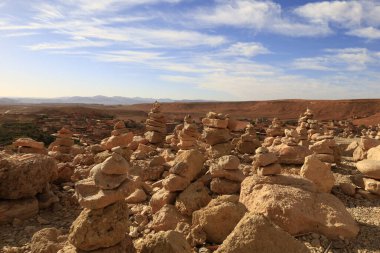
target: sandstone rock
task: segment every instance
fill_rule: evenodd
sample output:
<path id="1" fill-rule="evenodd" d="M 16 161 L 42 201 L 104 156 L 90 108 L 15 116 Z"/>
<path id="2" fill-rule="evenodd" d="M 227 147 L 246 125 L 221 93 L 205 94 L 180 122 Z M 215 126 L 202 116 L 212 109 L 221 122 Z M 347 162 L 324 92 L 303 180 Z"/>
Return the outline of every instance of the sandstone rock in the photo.
<path id="1" fill-rule="evenodd" d="M 165 189 L 169 191 L 170 192 L 182 191 L 190 184 L 190 180 L 189 180 L 185 177 L 174 174 L 169 174 L 163 181 L 162 183 Z"/>
<path id="2" fill-rule="evenodd" d="M 110 137 L 103 141 L 102 140 L 102 145 L 103 145 L 105 149 L 110 150 L 113 148 L 118 146 L 125 147 L 132 142 L 133 137 L 133 133 L 131 132 L 127 132 L 129 133 L 122 134 L 115 136 L 114 135 Z"/>
<path id="3" fill-rule="evenodd" d="M 370 192 L 374 194 L 380 195 L 380 181 L 368 178 L 363 178 L 364 184 L 364 188 L 365 190 Z"/>
<path id="4" fill-rule="evenodd" d="M 57 252 L 60 253 L 85 253 L 89 252 L 94 253 L 136 253 L 133 243 L 130 237 L 127 237 L 124 239 L 119 243 L 113 246 L 105 248 L 101 248 L 94 250 L 90 251 L 86 251 L 78 249 L 74 246 L 70 244 L 66 244 L 62 249 Z"/>
<path id="5" fill-rule="evenodd" d="M 354 150 L 353 155 L 353 161 L 360 161 L 366 158 L 367 156 L 367 152 L 361 147 L 359 146 Z"/>
<path id="6" fill-rule="evenodd" d="M 380 161 L 374 160 L 365 160 L 357 162 L 356 166 L 359 171 L 364 175 L 367 177 L 375 179 L 380 179 Z"/>
<path id="7" fill-rule="evenodd" d="M 230 140 L 233 137 L 230 135 L 230 131 L 227 129 L 209 128 L 205 128 L 202 134 L 202 137 L 205 141 L 207 143 L 210 145 L 214 145 L 224 143 Z"/>
<path id="8" fill-rule="evenodd" d="M 180 175 L 186 178 L 190 181 L 193 181 L 195 178 L 200 172 L 202 170 L 205 159 L 203 155 L 200 151 L 196 150 L 184 150 L 186 151 L 182 151 L 179 155 L 177 155 L 173 163 L 175 164 L 182 163 L 186 164 L 187 168 L 186 172 L 179 174 Z"/>
<path id="9" fill-rule="evenodd" d="M 165 135 L 165 134 L 153 131 L 147 131 L 144 135 L 144 136 L 148 141 L 149 143 L 156 144 L 163 142 Z"/>
<path id="10" fill-rule="evenodd" d="M 0 200 L 0 224 L 9 223 L 11 223 L 15 217 L 16 218 L 22 220 L 30 218 L 35 216 L 38 214 L 39 208 L 37 199 L 34 197 L 30 198 L 26 198 L 15 200 Z"/>
<path id="11" fill-rule="evenodd" d="M 175 230 L 175 227 L 176 229 L 178 223 L 183 222 L 189 223 L 189 220 L 182 215 L 173 205 L 166 204 L 157 212 L 153 215 L 153 218 L 152 227 L 156 232 L 160 231 Z"/>
<path id="12" fill-rule="evenodd" d="M 270 177 L 251 176 L 245 179 L 242 183 L 241 188 L 240 201 L 247 207 L 250 212 L 264 215 L 277 225 L 292 235 L 303 233 L 314 232 L 322 234 L 330 238 L 337 238 L 340 236 L 346 238 L 353 238 L 358 234 L 359 228 L 354 220 L 347 211 L 342 203 L 333 195 L 326 193 L 318 193 L 314 185 L 309 181 L 296 176 L 280 175 Z"/>
<path id="13" fill-rule="evenodd" d="M 101 165 L 101 169 L 102 173 L 109 174 L 117 174 L 115 175 L 127 174 L 130 167 L 129 163 L 119 154 L 117 153 L 113 153 L 112 156 L 108 157 Z"/>
<path id="14" fill-rule="evenodd" d="M 324 140 L 314 143 L 314 144 L 309 146 L 309 149 L 315 153 L 318 154 L 333 154 L 333 150 L 330 147 L 328 140 Z"/>
<path id="15" fill-rule="evenodd" d="M 135 191 L 128 196 L 125 200 L 126 202 L 131 204 L 135 204 L 143 202 L 147 199 L 147 196 L 144 190 L 140 189 L 136 189 Z"/>
<path id="16" fill-rule="evenodd" d="M 328 163 L 334 163 L 335 161 L 335 157 L 333 155 L 327 154 L 315 154 L 316 158 L 323 162 Z"/>
<path id="17" fill-rule="evenodd" d="M 226 143 L 222 143 L 211 146 L 207 149 L 207 153 L 209 157 L 214 158 L 214 159 L 217 158 L 227 155 L 231 153 L 232 147 L 231 143 L 227 142 Z"/>
<path id="18" fill-rule="evenodd" d="M 102 189 L 108 190 L 110 189 L 114 189 L 121 185 L 121 183 L 125 181 L 126 180 L 128 175 L 126 174 L 107 174 L 102 172 L 102 164 L 98 164 L 91 169 L 90 174 L 93 178 L 96 185 L 97 186 Z"/>
<path id="19" fill-rule="evenodd" d="M 272 146 L 268 149 L 272 152 L 279 158 L 279 163 L 284 164 L 303 164 L 306 156 L 311 155 L 311 151 L 308 149 L 302 146 L 290 146 L 283 144 L 279 144 L 281 145 Z"/>
<path id="20" fill-rule="evenodd" d="M 367 159 L 372 160 L 380 160 L 380 144 L 379 146 L 369 149 L 367 153 Z"/>
<path id="21" fill-rule="evenodd" d="M 369 149 L 377 146 L 380 145 L 380 140 L 370 138 L 366 137 L 362 137 L 360 141 L 359 140 L 359 145 L 363 150 L 368 151 Z"/>
<path id="22" fill-rule="evenodd" d="M 213 243 L 222 243 L 225 238 L 229 235 L 236 225 L 244 215 L 246 211 L 246 209 L 242 204 L 238 202 L 238 196 L 228 195 L 220 196 L 216 199 L 211 200 L 211 202 L 205 207 L 193 213 L 193 226 L 199 225 L 207 235 L 207 241 Z"/>
<path id="23" fill-rule="evenodd" d="M 182 234 L 178 232 L 170 230 L 172 231 L 165 231 L 167 232 L 162 231 L 155 234 L 150 234 L 145 237 L 139 242 L 137 246 L 138 252 L 143 253 L 193 253 L 192 249 Z"/>
<path id="24" fill-rule="evenodd" d="M 74 222 L 70 228 L 69 241 L 79 249 L 88 251 L 106 247 L 111 247 L 121 242 L 125 237 L 129 227 L 129 218 L 128 207 L 126 203 L 121 201 L 101 209 L 96 209 L 92 210 L 88 209 L 84 209 Z"/>
<path id="25" fill-rule="evenodd" d="M 213 178 L 210 184 L 210 187 L 211 191 L 220 194 L 232 194 L 236 193 L 240 191 L 240 182 L 237 182 L 229 180 L 222 178 Z"/>
<path id="26" fill-rule="evenodd" d="M 240 141 L 237 143 L 236 148 L 240 153 L 245 154 L 253 154 L 255 150 L 259 147 L 260 147 L 260 142 L 259 140 L 255 140 L 251 142 L 246 142 Z"/>
<path id="27" fill-rule="evenodd" d="M 57 176 L 57 165 L 54 159 L 45 155 L 31 154 L 27 154 L 23 155 L 16 155 L 0 158 L 0 198 L 9 199 L 16 199 L 35 196 L 35 195 L 43 190 L 47 183 L 54 180 Z"/>
<path id="28" fill-rule="evenodd" d="M 207 205 L 211 200 L 208 190 L 203 184 L 199 182 L 196 182 L 191 184 L 182 192 L 181 192 L 177 198 L 175 205 L 179 212 L 183 214 L 184 215 L 191 216 L 193 212 Z"/>
<path id="29" fill-rule="evenodd" d="M 248 121 L 244 121 L 238 120 L 229 119 L 228 122 L 228 129 L 229 127 L 230 131 L 235 132 L 243 131 L 250 123 Z"/>
<path id="30" fill-rule="evenodd" d="M 14 147 L 15 146 L 20 147 L 29 147 L 35 149 L 40 150 L 44 149 L 44 144 L 43 142 L 39 142 L 34 140 L 30 138 L 20 138 L 13 142 Z"/>
<path id="31" fill-rule="evenodd" d="M 218 167 L 222 169 L 229 170 L 237 170 L 240 164 L 240 161 L 238 157 L 233 155 L 226 155 L 228 156 L 223 156 L 218 159 Z"/>
<path id="32" fill-rule="evenodd" d="M 166 190 L 166 189 L 163 188 L 154 193 L 151 199 L 150 200 L 150 204 L 152 211 L 152 213 L 154 213 L 161 209 L 165 204 L 174 204 L 177 194 Z"/>
<path id="33" fill-rule="evenodd" d="M 64 247 L 64 245 L 67 239 L 67 236 L 63 235 L 61 231 L 55 228 L 44 228 L 34 234 L 31 240 L 31 252 L 34 253 L 55 253 L 57 252 Z"/>
<path id="34" fill-rule="evenodd" d="M 221 246 L 214 253 L 238 253 L 259 252 L 282 253 L 286 252 L 299 253 L 311 252 L 303 244 L 295 239 L 290 235 L 272 223 L 262 215 L 247 213 L 239 222 L 234 229 L 223 242 Z"/>
<path id="35" fill-rule="evenodd" d="M 220 129 L 224 129 L 227 128 L 228 124 L 228 120 L 226 118 L 225 120 L 219 119 L 203 118 L 202 120 L 202 124 L 208 127 L 216 128 Z"/>
<path id="36" fill-rule="evenodd" d="M 334 185 L 335 179 L 333 174 L 331 171 L 331 165 L 328 165 L 320 161 L 315 155 L 312 155 L 305 158 L 305 162 L 300 171 L 300 176 L 301 176 L 310 180 L 316 184 L 318 191 L 323 192 L 327 192 L 325 193 L 331 192 L 331 190 Z"/>
<path id="37" fill-rule="evenodd" d="M 257 154 L 253 157 L 255 165 L 259 167 L 264 166 L 266 166 L 277 162 L 278 160 L 277 156 L 273 153 L 260 153 L 258 154 Z"/>
<path id="38" fill-rule="evenodd" d="M 228 170 L 222 169 L 218 166 L 211 165 L 209 171 L 212 177 L 215 178 L 224 178 L 232 181 L 239 182 L 243 181 L 245 177 L 243 173 L 243 172 L 238 169 L 234 170 Z"/>
<path id="39" fill-rule="evenodd" d="M 280 174 L 281 172 L 281 165 L 277 163 L 273 163 L 275 164 L 268 165 L 264 167 L 259 167 L 257 170 L 257 174 L 262 176 L 266 176 Z"/>

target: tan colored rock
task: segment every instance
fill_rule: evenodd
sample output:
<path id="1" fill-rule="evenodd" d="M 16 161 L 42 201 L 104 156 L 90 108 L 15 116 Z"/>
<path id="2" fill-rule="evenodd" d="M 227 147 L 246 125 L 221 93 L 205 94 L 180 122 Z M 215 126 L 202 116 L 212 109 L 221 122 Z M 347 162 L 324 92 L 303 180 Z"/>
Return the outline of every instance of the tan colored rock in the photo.
<path id="1" fill-rule="evenodd" d="M 195 178 L 200 172 L 202 170 L 205 159 L 203 155 L 200 151 L 196 150 L 184 150 L 186 151 L 182 151 L 179 155 L 177 155 L 174 161 L 174 164 L 183 163 L 187 165 L 187 169 L 186 172 L 178 174 L 186 178 L 190 181 L 194 180 Z"/>
<path id="2" fill-rule="evenodd" d="M 67 239 L 67 236 L 63 235 L 61 231 L 55 228 L 44 228 L 34 234 L 31 240 L 31 252 L 34 253 L 55 253 L 57 252 L 64 247 L 65 243 Z"/>
<path id="3" fill-rule="evenodd" d="M 377 146 L 368 150 L 367 155 L 367 159 L 372 160 L 380 160 L 380 145 L 378 146 Z"/>
<path id="4" fill-rule="evenodd" d="M 380 161 L 374 160 L 365 160 L 357 162 L 356 166 L 359 171 L 364 175 L 367 177 L 375 179 L 380 179 Z"/>
<path id="5" fill-rule="evenodd" d="M 240 182 L 237 182 L 229 180 L 222 178 L 213 178 L 210 184 L 210 187 L 211 191 L 220 194 L 231 194 L 238 193 L 240 190 Z"/>
<path id="6" fill-rule="evenodd" d="M 30 138 L 20 138 L 13 142 L 13 144 L 14 146 L 19 147 L 28 147 L 33 148 L 39 150 L 45 149 L 44 148 L 44 144 L 43 142 L 39 142 L 34 140 Z"/>
<path id="7" fill-rule="evenodd" d="M 292 235 L 303 233 L 313 232 L 322 234 L 330 238 L 336 238 L 340 237 L 349 238 L 355 238 L 360 230 L 355 221 L 347 211 L 341 201 L 331 194 L 325 193 L 318 193 L 314 184 L 307 180 L 296 176 L 284 175 L 278 175 L 271 177 L 250 176 L 246 178 L 241 185 L 240 201 L 244 204 L 250 212 L 264 215 L 277 225 Z"/>
<path id="8" fill-rule="evenodd" d="M 264 167 L 259 167 L 257 170 L 257 174 L 263 176 L 276 175 L 281 173 L 281 165 L 277 163 L 273 163 L 275 164 L 271 164 Z"/>
<path id="9" fill-rule="evenodd" d="M 26 154 L 22 155 L 16 154 L 18 155 L 8 156 L 0 158 L 0 198 L 7 199 L 16 199 L 30 197 L 34 196 L 45 188 L 46 184 L 54 180 L 57 176 L 57 164 L 55 160 L 49 156 L 36 154 Z"/>
<path id="10" fill-rule="evenodd" d="M 315 154 L 316 157 L 321 161 L 327 163 L 334 163 L 335 161 L 335 157 L 333 155 L 327 154 Z"/>
<path id="11" fill-rule="evenodd" d="M 38 200 L 34 197 L 30 197 L 32 198 L 24 198 L 16 200 L 0 200 L 0 224 L 11 223 L 15 217 L 16 218 L 22 220 L 24 220 L 37 215 L 39 210 Z"/>
<path id="12" fill-rule="evenodd" d="M 186 189 L 186 187 L 192 182 L 185 177 L 174 174 L 169 174 L 163 181 L 162 183 L 165 189 L 169 191 L 170 192 L 182 191 Z"/>
<path id="13" fill-rule="evenodd" d="M 207 235 L 207 241 L 213 243 L 222 243 L 225 238 L 230 234 L 236 225 L 244 215 L 246 211 L 246 209 L 242 204 L 238 202 L 238 196 L 228 195 L 220 196 L 216 199 L 214 199 L 205 207 L 193 213 L 193 226 L 199 225 Z"/>
<path id="14" fill-rule="evenodd" d="M 128 175 L 126 174 L 106 174 L 102 172 L 102 165 L 98 164 L 91 169 L 90 174 L 92 176 L 97 187 L 107 190 L 114 189 L 118 187 L 127 179 Z"/>
<path id="15" fill-rule="evenodd" d="M 218 159 L 218 167 L 222 169 L 229 170 L 237 170 L 240 164 L 240 161 L 238 157 L 233 155 L 226 155 L 228 156 L 223 156 Z"/>
<path id="16" fill-rule="evenodd" d="M 208 156 L 215 159 L 229 154 L 231 153 L 232 147 L 231 143 L 227 142 L 226 143 L 222 143 L 211 146 L 207 149 L 207 152 Z"/>
<path id="17" fill-rule="evenodd" d="M 123 174 L 127 174 L 130 168 L 130 167 L 129 163 L 125 160 L 123 156 L 117 153 L 114 153 L 104 161 L 101 165 L 101 172 L 105 174 L 119 175 Z"/>
<path id="18" fill-rule="evenodd" d="M 152 213 L 154 213 L 161 209 L 165 204 L 174 204 L 176 199 L 177 194 L 166 190 L 166 189 L 163 188 L 154 193 L 151 199 L 150 200 L 150 204 L 152 211 Z"/>
<path id="19" fill-rule="evenodd" d="M 235 132 L 243 131 L 250 123 L 248 121 L 244 121 L 238 120 L 229 119 L 228 122 L 228 129 L 229 127 L 230 131 Z"/>
<path id="20" fill-rule="evenodd" d="M 316 184 L 318 191 L 323 192 L 329 193 L 334 185 L 335 181 L 334 175 L 331 171 L 331 165 L 329 165 L 320 161 L 315 155 L 313 155 L 305 157 L 305 162 L 300 171 L 300 176 L 301 176 L 310 180 Z"/>
<path id="21" fill-rule="evenodd" d="M 228 125 L 228 121 L 227 119 L 221 120 L 223 119 L 215 119 L 207 118 L 203 118 L 202 120 L 202 124 L 208 127 L 216 128 L 221 129 L 226 129 Z"/>
<path id="22" fill-rule="evenodd" d="M 184 216 L 172 205 L 166 204 L 157 212 L 153 215 L 153 217 L 152 228 L 157 232 L 162 231 L 175 230 L 175 227 L 176 229 L 178 223 L 183 222 L 189 223 L 189 220 Z"/>
<path id="23" fill-rule="evenodd" d="M 175 203 L 176 208 L 178 209 L 180 213 L 184 215 L 191 216 L 193 212 L 200 209 L 208 204 L 211 200 L 211 198 L 209 194 L 209 190 L 201 183 L 200 182 L 196 182 L 191 184 L 184 190 L 184 191 L 179 194 Z"/>
<path id="24" fill-rule="evenodd" d="M 101 144 L 103 145 L 105 149 L 110 150 L 115 147 L 119 146 L 122 147 L 126 147 L 132 142 L 133 138 L 133 133 L 131 132 L 126 133 L 117 135 L 113 135 L 110 137 L 104 140 L 103 140 Z"/>
<path id="25" fill-rule="evenodd" d="M 278 160 L 277 156 L 273 153 L 267 152 L 269 153 L 263 153 L 255 154 L 254 158 L 253 156 L 254 164 L 255 166 L 260 167 L 269 165 L 277 162 Z"/>
<path id="26" fill-rule="evenodd" d="M 138 242 L 136 247 L 139 253 L 193 253 L 191 246 L 188 243 L 185 238 L 181 233 L 171 230 L 169 231 L 162 231 L 155 234 L 150 234 L 145 237 Z"/>
<path id="27" fill-rule="evenodd" d="M 284 164 L 303 164 L 306 156 L 307 156 L 312 154 L 310 150 L 309 149 L 302 146 L 289 146 L 285 144 L 282 144 L 278 145 L 272 146 L 268 149 L 272 152 L 279 158 L 279 163 Z"/>
<path id="28" fill-rule="evenodd" d="M 140 189 L 136 189 L 135 191 L 128 196 L 125 200 L 127 203 L 131 204 L 135 204 L 143 202 L 147 199 L 147 196 L 144 190 Z"/>
<path id="29" fill-rule="evenodd" d="M 74 222 L 70 229 L 69 242 L 79 249 L 88 251 L 106 247 L 111 247 L 121 242 L 126 236 L 126 232 L 128 232 L 129 224 L 129 220 L 128 205 L 123 201 L 121 201 L 103 208 L 92 210 L 88 209 L 84 209 Z"/>
<path id="30" fill-rule="evenodd" d="M 377 195 L 380 195 L 380 181 L 368 178 L 363 178 L 364 184 L 364 188 L 365 190 Z"/>
<path id="31" fill-rule="evenodd" d="M 230 131 L 227 129 L 222 129 L 207 127 L 209 128 L 205 128 L 202 134 L 202 138 L 204 139 L 206 143 L 210 145 L 214 145 L 224 143 L 230 140 L 233 137 L 230 135 Z"/>
<path id="32" fill-rule="evenodd" d="M 239 182 L 243 181 L 245 177 L 243 173 L 243 172 L 238 169 L 234 170 L 230 170 L 222 169 L 217 165 L 211 165 L 209 171 L 212 177 L 215 178 L 224 178 L 232 181 Z"/>
<path id="33" fill-rule="evenodd" d="M 283 230 L 269 221 L 269 220 L 262 215 L 247 213 L 239 222 L 234 229 L 217 249 L 214 253 L 238 253 L 259 252 L 282 253 L 286 252 L 299 253 L 306 253 L 311 251 L 307 247 Z"/>

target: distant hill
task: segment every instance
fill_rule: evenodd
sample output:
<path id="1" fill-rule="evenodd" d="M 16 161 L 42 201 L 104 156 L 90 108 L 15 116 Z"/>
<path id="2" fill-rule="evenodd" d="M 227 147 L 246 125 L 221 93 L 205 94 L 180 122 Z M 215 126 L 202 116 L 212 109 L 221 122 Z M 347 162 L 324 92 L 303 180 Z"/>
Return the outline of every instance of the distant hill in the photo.
<path id="1" fill-rule="evenodd" d="M 183 100 L 161 99 L 148 98 L 134 97 L 130 97 L 114 96 L 112 97 L 102 96 L 84 97 L 78 96 L 71 97 L 67 97 L 47 98 L 32 98 L 18 97 L 14 98 L 0 97 L 0 104 L 62 104 L 91 104 L 114 105 L 126 105 L 146 103 L 152 103 L 156 101 L 156 100 L 163 103 L 168 102 L 200 102 L 205 100 Z"/>

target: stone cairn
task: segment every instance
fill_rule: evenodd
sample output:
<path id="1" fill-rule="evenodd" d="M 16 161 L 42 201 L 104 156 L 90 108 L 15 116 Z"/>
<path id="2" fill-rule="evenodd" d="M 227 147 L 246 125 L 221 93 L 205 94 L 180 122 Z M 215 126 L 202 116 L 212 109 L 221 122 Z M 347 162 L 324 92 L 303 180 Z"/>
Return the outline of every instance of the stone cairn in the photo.
<path id="1" fill-rule="evenodd" d="M 307 109 L 304 113 L 300 115 L 298 122 L 298 126 L 302 126 L 302 128 L 306 128 L 307 129 L 308 137 L 309 140 L 312 140 L 312 136 L 320 132 L 319 127 L 318 121 L 316 120 L 314 120 L 314 114 L 311 109 L 307 108 Z"/>
<path id="2" fill-rule="evenodd" d="M 180 143 L 179 135 L 182 130 L 184 126 L 184 124 L 179 124 L 177 125 L 176 125 L 173 131 L 173 134 L 169 135 L 166 136 L 166 143 L 169 144 L 169 145 L 172 150 L 176 150 L 180 149 L 178 147 L 179 141 Z"/>
<path id="3" fill-rule="evenodd" d="M 128 178 L 129 164 L 121 155 L 123 151 L 120 147 L 115 147 L 111 157 L 107 158 L 104 162 L 93 167 L 90 172 L 90 177 L 76 183 L 76 194 L 79 203 L 84 209 L 73 223 L 71 227 L 68 239 L 71 244 L 79 250 L 88 251 L 97 250 L 106 248 L 110 252 L 133 252 L 134 248 L 131 240 L 128 234 L 129 230 L 129 209 L 127 203 L 124 199 L 136 190 L 136 183 Z M 62 252 L 73 252 L 68 249 Z"/>
<path id="4" fill-rule="evenodd" d="M 102 146 L 107 150 L 111 150 L 112 148 L 120 146 L 121 147 L 125 147 L 132 142 L 133 138 L 133 134 L 132 132 L 128 132 L 128 130 L 125 125 L 124 121 L 119 121 L 114 124 L 114 129 L 111 133 L 111 137 L 102 140 L 101 142 L 101 146 Z"/>
<path id="5" fill-rule="evenodd" d="M 217 158 L 225 155 L 230 154 L 232 147 L 230 141 L 232 137 L 230 131 L 227 127 L 228 125 L 228 121 L 223 114 L 218 114 L 214 112 L 209 112 L 206 116 L 202 121 L 204 128 L 202 135 L 203 140 L 210 146 L 207 150 L 209 156 L 213 158 Z"/>
<path id="6" fill-rule="evenodd" d="M 184 123 L 183 128 L 179 131 L 178 136 L 179 140 L 180 140 L 177 146 L 178 146 L 180 150 L 187 150 L 196 148 L 196 144 L 198 137 L 199 139 L 200 134 L 198 131 L 197 127 L 192 118 L 189 114 L 184 119 Z"/>
<path id="7" fill-rule="evenodd" d="M 167 133 L 166 122 L 165 116 L 161 113 L 161 109 L 160 104 L 156 101 L 148 115 L 148 119 L 146 121 L 146 128 L 147 132 L 145 133 L 145 137 L 148 141 L 149 143 L 154 144 L 158 144 L 162 143 L 165 139 L 166 133 Z"/>
<path id="8" fill-rule="evenodd" d="M 281 138 L 282 143 L 287 145 L 288 146 L 298 146 L 299 140 L 300 142 L 300 137 L 297 131 L 293 129 L 285 129 L 284 134 L 285 132 L 285 137 Z"/>
<path id="9" fill-rule="evenodd" d="M 339 148 L 336 143 L 333 136 L 321 136 L 319 137 L 323 137 L 323 139 L 314 143 L 314 144 L 310 145 L 309 148 L 315 155 L 320 161 L 327 163 L 339 163 L 341 160 L 341 155 L 339 149 Z"/>
<path id="10" fill-rule="evenodd" d="M 273 175 L 280 174 L 281 172 L 281 166 L 278 162 L 278 159 L 276 155 L 268 150 L 266 147 L 260 147 L 256 149 L 252 164 L 253 165 L 253 169 L 256 170 L 258 175 L 263 176 Z"/>
<path id="11" fill-rule="evenodd" d="M 273 118 L 271 125 L 266 129 L 266 133 L 268 137 L 272 137 L 283 136 L 282 123 L 278 118 Z"/>
<path id="12" fill-rule="evenodd" d="M 380 145 L 370 149 L 367 156 L 368 159 L 357 162 L 356 167 L 361 173 L 361 175 L 356 175 L 356 180 L 353 182 L 362 189 L 358 192 L 365 195 L 368 197 L 368 192 L 376 195 L 380 195 Z"/>
<path id="13" fill-rule="evenodd" d="M 47 152 L 44 146 L 44 143 L 42 142 L 38 142 L 30 138 L 20 138 L 15 141 L 14 141 L 12 145 L 17 148 L 18 153 L 30 153 L 43 154 L 47 154 Z"/>
<path id="14" fill-rule="evenodd" d="M 250 123 L 246 128 L 245 133 L 241 135 L 237 143 L 236 148 L 239 153 L 246 154 L 253 154 L 257 148 L 261 146 L 260 142 L 257 138 L 256 131 L 253 126 Z"/>
<path id="15" fill-rule="evenodd" d="M 245 177 L 242 171 L 239 169 L 240 161 L 238 157 L 231 155 L 227 155 L 219 158 L 217 163 L 212 163 L 210 167 L 209 172 L 212 178 L 210 185 L 211 191 L 218 194 L 232 194 L 240 192 L 240 185 L 242 181 L 243 181 Z"/>
<path id="16" fill-rule="evenodd" d="M 297 127 L 296 130 L 298 134 L 300 139 L 299 144 L 299 145 L 307 147 L 309 146 L 308 135 L 307 122 L 305 122 L 301 121 Z"/>
<path id="17" fill-rule="evenodd" d="M 55 134 L 52 135 L 55 136 L 56 136 L 56 140 L 49 146 L 49 152 L 51 149 L 51 151 L 60 153 L 65 154 L 70 154 L 71 149 L 74 144 L 74 140 L 72 138 L 73 134 L 72 131 L 64 127 L 63 127 Z"/>

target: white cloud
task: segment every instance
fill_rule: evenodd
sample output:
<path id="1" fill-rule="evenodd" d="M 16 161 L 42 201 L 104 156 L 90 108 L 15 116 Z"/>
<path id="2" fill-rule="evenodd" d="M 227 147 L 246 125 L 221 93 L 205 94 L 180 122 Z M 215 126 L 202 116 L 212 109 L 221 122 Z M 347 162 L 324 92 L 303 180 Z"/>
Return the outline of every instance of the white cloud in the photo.
<path id="1" fill-rule="evenodd" d="M 284 17 L 286 16 L 280 5 L 271 1 L 241 0 L 232 0 L 230 1 L 219 1 L 216 6 L 208 9 L 199 11 L 196 13 L 190 13 L 189 16 L 194 17 L 194 21 L 198 23 L 201 26 L 207 25 L 218 26 L 232 26 L 242 28 L 249 28 L 258 31 L 267 31 L 280 34 L 297 37 L 308 36 L 324 36 L 330 34 L 331 30 L 325 25 L 309 23 L 301 23 L 293 20 L 289 17 Z"/>
<path id="2" fill-rule="evenodd" d="M 26 47 L 34 51 L 41 50 L 55 50 L 70 49 L 74 48 L 91 47 L 102 47 L 107 46 L 111 43 L 104 41 L 100 41 L 80 40 L 63 42 L 49 43 L 41 43 L 33 45 Z"/>
<path id="3" fill-rule="evenodd" d="M 370 51 L 365 48 L 346 48 L 342 49 L 326 49 L 325 52 L 328 53 L 321 56 L 306 58 L 299 58 L 294 60 L 292 66 L 297 69 L 311 70 L 330 71 L 361 71 L 367 69 L 368 66 L 374 63 L 378 63 L 375 59 L 376 53 Z"/>
<path id="4" fill-rule="evenodd" d="M 225 50 L 225 51 L 221 53 L 228 56 L 237 56 L 252 57 L 261 54 L 266 54 L 270 53 L 270 51 L 260 43 L 254 42 L 238 42 L 234 44 L 233 44 Z"/>
<path id="5" fill-rule="evenodd" d="M 379 29 L 372 27 L 368 27 L 364 28 L 360 28 L 351 30 L 352 31 L 347 32 L 347 34 L 363 38 L 372 39 L 380 39 L 380 29 Z"/>

